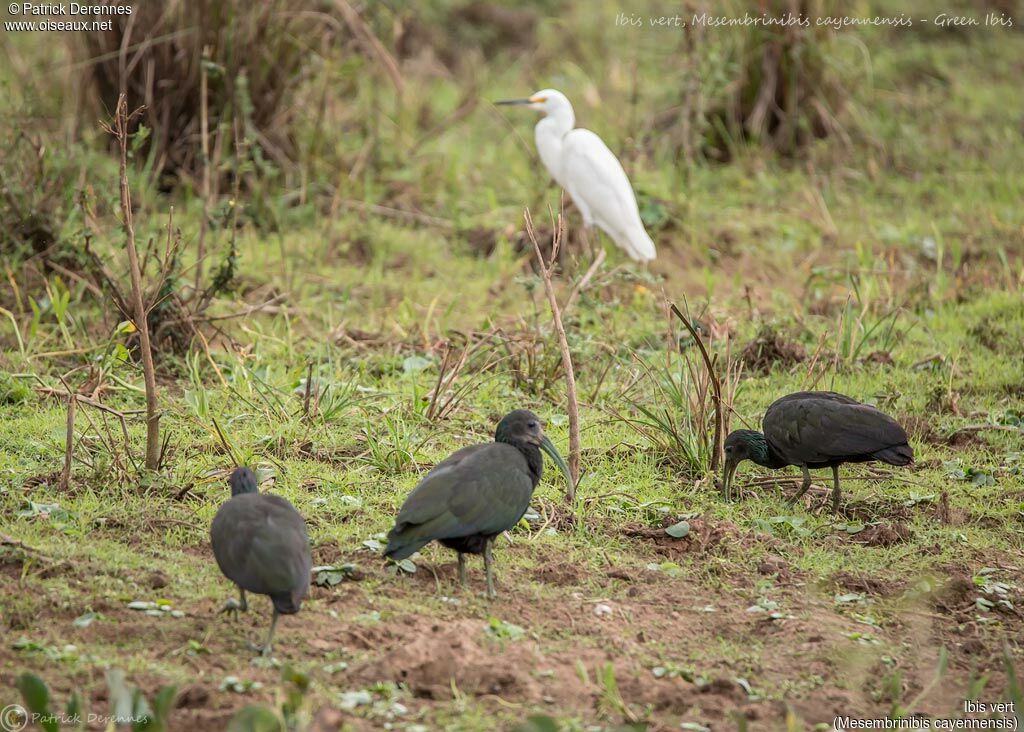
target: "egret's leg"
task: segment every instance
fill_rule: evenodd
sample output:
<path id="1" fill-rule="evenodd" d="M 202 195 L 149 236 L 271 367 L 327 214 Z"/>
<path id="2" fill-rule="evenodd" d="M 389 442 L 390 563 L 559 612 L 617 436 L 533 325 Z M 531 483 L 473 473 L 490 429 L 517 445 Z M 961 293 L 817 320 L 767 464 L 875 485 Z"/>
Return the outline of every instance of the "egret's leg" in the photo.
<path id="1" fill-rule="evenodd" d="M 460 586 L 465 587 L 467 582 L 466 573 L 466 565 L 464 553 L 458 552 L 458 571 Z"/>
<path id="2" fill-rule="evenodd" d="M 832 508 L 833 514 L 838 514 L 841 494 L 838 466 L 832 466 L 834 484 L 832 498 Z"/>
<path id="3" fill-rule="evenodd" d="M 803 481 L 801 487 L 798 491 L 788 502 L 789 505 L 793 505 L 798 500 L 807 492 L 811 485 L 812 478 L 806 465 L 802 466 L 803 476 Z"/>
<path id="4" fill-rule="evenodd" d="M 493 570 L 492 563 L 493 559 L 492 554 L 493 540 L 487 540 L 484 549 L 484 560 L 487 585 L 487 597 L 493 600 L 496 596 L 494 584 Z"/>
<path id="5" fill-rule="evenodd" d="M 594 252 L 590 234 L 592 230 L 591 225 L 584 221 L 583 226 L 581 229 L 581 234 L 584 244 L 584 249 L 588 258 L 592 260 L 594 259 Z"/>

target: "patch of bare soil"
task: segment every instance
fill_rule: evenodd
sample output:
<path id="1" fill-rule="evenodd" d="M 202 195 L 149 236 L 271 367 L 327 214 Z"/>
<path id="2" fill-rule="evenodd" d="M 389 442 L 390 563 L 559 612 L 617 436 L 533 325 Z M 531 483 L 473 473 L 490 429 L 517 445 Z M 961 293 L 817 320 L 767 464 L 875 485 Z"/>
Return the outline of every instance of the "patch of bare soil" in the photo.
<path id="1" fill-rule="evenodd" d="M 876 499 L 871 501 L 853 500 L 846 498 L 840 505 L 840 514 L 848 519 L 868 523 L 884 518 L 895 521 L 906 521 L 910 519 L 912 512 L 911 508 L 906 506 L 899 500 Z"/>
<path id="2" fill-rule="evenodd" d="M 664 529 L 677 522 L 668 516 L 663 521 L 663 526 L 659 528 L 632 523 L 623 525 L 619 531 L 623 535 L 648 542 L 655 553 L 668 557 L 676 557 L 687 554 L 703 554 L 715 551 L 724 541 L 737 539 L 740 533 L 739 528 L 729 522 L 696 518 L 689 521 L 689 533 L 681 538 L 675 538 L 666 533 Z"/>
<path id="3" fill-rule="evenodd" d="M 755 338 L 744 347 L 740 355 L 741 360 L 747 370 L 754 373 L 768 374 L 777 363 L 781 369 L 786 369 L 805 360 L 807 355 L 804 347 L 799 343 L 789 340 L 782 334 L 769 325 L 764 325 Z"/>
<path id="4" fill-rule="evenodd" d="M 959 620 L 968 620 L 973 613 L 976 589 L 970 577 L 962 574 L 954 574 L 944 586 L 932 596 L 932 604 L 936 611 Z"/>
<path id="5" fill-rule="evenodd" d="M 989 443 L 980 432 L 968 430 L 958 430 L 953 432 L 944 438 L 943 442 L 947 445 L 954 448 L 962 448 L 980 446 L 988 446 Z"/>
<path id="6" fill-rule="evenodd" d="M 737 714 L 754 723 L 752 728 L 775 729 L 785 723 L 787 705 L 796 710 L 806 727 L 841 714 L 866 714 L 876 709 L 869 669 L 889 646 L 869 647 L 863 674 L 849 664 L 850 636 L 864 628 L 800 583 L 775 582 L 772 597 L 785 612 L 780 620 L 746 610 L 758 599 L 757 578 L 710 585 L 688 570 L 676 576 L 644 570 L 643 551 L 636 564 L 590 569 L 544 549 L 528 568 L 502 559 L 513 553 L 539 550 L 516 543 L 497 552 L 498 600 L 485 602 L 480 564 L 471 563 L 468 589 L 459 588 L 452 553 L 430 549 L 414 575 L 393 577 L 364 553 L 347 552 L 332 543 L 317 547 L 317 559 L 332 563 L 356 560 L 367 575 L 363 582 L 313 588 L 300 614 L 281 618 L 274 656 L 313 675 L 314 729 L 380 729 L 381 719 L 334 708 L 339 692 L 371 688 L 380 681 L 397 684 L 411 719 L 430 721 L 436 711 L 450 711 L 456 696 L 468 696 L 498 714 L 514 708 L 522 719 L 536 711 L 578 717 L 591 723 L 622 718 L 603 680 L 614 676 L 622 705 L 654 730 L 678 729 L 680 721 L 732 729 Z M 153 618 L 127 609 L 121 602 L 84 597 L 81 603 L 36 602 L 33 627 L 19 631 L 45 647 L 60 648 L 69 643 L 88 653 L 138 667 L 180 664 L 189 678 L 179 689 L 171 728 L 220 732 L 234 713 L 251 703 L 275 703 L 281 670 L 253 664 L 244 644 L 265 634 L 270 614 L 266 598 L 253 598 L 250 611 L 235 623 L 218 613 L 222 596 L 179 605 L 185 618 Z M 990 677 L 988 691 L 998 694 L 1004 682 L 998 657 L 1003 635 L 974 629 L 976 589 L 967 574 L 958 573 L 922 607 L 933 612 L 905 616 L 922 626 L 923 642 L 905 646 L 910 620 L 877 630 L 883 641 L 899 647 L 903 665 L 933 669 L 933 658 L 921 659 L 928 641 L 946 643 Z M 55 664 L 40 652 L 20 652 L 0 643 L 0 684 L 10 688 L 16 672 L 28 669 L 43 675 L 60 701 L 77 688 L 86 699 L 86 710 L 107 708 L 103 670 L 84 664 Z M 730 523 L 695 518 L 688 537 L 674 540 L 657 527 L 633 526 L 627 530 L 640 548 L 668 556 L 690 554 L 696 561 L 720 561 L 727 546 L 742 547 L 750 540 Z M 880 597 L 898 594 L 898 583 L 842 572 L 831 577 L 838 587 Z M 782 577 L 790 571 L 785 559 L 771 552 L 763 557 L 758 574 Z M 263 688 L 240 694 L 220 688 L 228 675 L 263 684 Z M 144 672 L 130 678 L 150 696 L 167 680 Z M 86 608 L 102 612 L 103 618 L 81 628 L 71 623 Z M 156 567 L 133 579 L 151 589 L 165 579 Z M 492 618 L 523 628 L 521 637 L 494 632 Z M 9 597 L 19 593 L 17 580 L 0 573 L 0 592 Z M 774 700 L 754 700 L 736 679 L 742 678 Z M 322 667 L 343 659 L 349 669 L 328 674 Z M 207 547 L 195 547 L 196 562 L 212 561 Z M 1011 633 L 1024 627 L 1019 618 L 1004 616 Z M 174 582 L 159 591 L 174 601 Z M 189 652 L 196 641 L 205 652 Z M 658 666 L 672 671 L 655 675 Z"/>
<path id="7" fill-rule="evenodd" d="M 899 594 L 905 587 L 904 583 L 864 574 L 841 571 L 834 574 L 831 578 L 836 587 L 849 592 L 857 592 L 872 596 L 889 597 Z"/>
<path id="8" fill-rule="evenodd" d="M 451 699 L 454 685 L 460 692 L 475 695 L 493 695 L 540 702 L 542 685 L 531 673 L 542 664 L 542 656 L 534 641 L 501 644 L 497 639 L 490 643 L 486 636 L 486 625 L 475 619 L 467 619 L 445 622 L 429 617 L 407 616 L 403 621 L 380 656 L 353 669 L 352 675 L 368 685 L 384 679 L 404 684 L 414 696 L 430 699 Z M 570 699 L 580 694 L 579 690 L 566 689 Z M 571 679 L 561 679 L 561 683 L 571 683 Z"/>
<path id="9" fill-rule="evenodd" d="M 874 351 L 862 359 L 861 359 L 863 363 L 871 364 L 880 366 L 891 367 L 895 365 L 894 360 L 889 352 L 885 351 Z"/>
<path id="10" fill-rule="evenodd" d="M 474 255 L 484 258 L 490 257 L 493 253 L 498 244 L 500 231 L 480 226 L 476 226 L 468 229 L 462 232 L 462 236 L 465 240 L 469 248 Z"/>
<path id="11" fill-rule="evenodd" d="M 908 525 L 901 522 L 897 522 L 892 524 L 878 523 L 867 526 L 862 531 L 849 535 L 850 541 L 872 547 L 886 547 L 907 541 L 912 537 L 912 532 Z"/>

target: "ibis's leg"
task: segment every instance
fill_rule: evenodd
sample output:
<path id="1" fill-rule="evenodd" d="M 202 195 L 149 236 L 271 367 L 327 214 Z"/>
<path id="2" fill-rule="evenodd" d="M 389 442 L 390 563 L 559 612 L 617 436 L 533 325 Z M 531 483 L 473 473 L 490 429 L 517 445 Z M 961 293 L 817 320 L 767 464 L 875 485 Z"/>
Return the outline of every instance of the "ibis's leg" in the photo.
<path id="1" fill-rule="evenodd" d="M 244 589 L 239 588 L 239 601 L 232 598 L 227 599 L 219 612 L 231 615 L 233 619 L 237 620 L 239 612 L 247 612 L 247 603 Z"/>
<path id="2" fill-rule="evenodd" d="M 460 585 L 465 587 L 467 581 L 466 576 L 466 571 L 465 554 L 461 552 L 458 552 L 458 572 Z"/>
<path id="3" fill-rule="evenodd" d="M 801 487 L 798 491 L 788 502 L 791 506 L 798 500 L 807 492 L 811 485 L 812 478 L 806 465 L 802 466 L 803 476 L 803 481 Z"/>
<path id="4" fill-rule="evenodd" d="M 492 555 L 493 539 L 486 540 L 484 551 L 484 560 L 487 585 L 487 595 L 489 599 L 494 599 L 496 595 L 494 584 L 493 569 L 492 565 L 493 559 Z"/>
<path id="5" fill-rule="evenodd" d="M 262 648 L 261 653 L 263 657 L 268 657 L 271 655 L 272 645 L 272 641 L 279 615 L 279 614 L 275 607 L 273 614 L 272 620 L 266 640 L 266 641 Z"/>
<path id="6" fill-rule="evenodd" d="M 838 466 L 832 466 L 834 484 L 832 498 L 832 508 L 833 514 L 838 514 L 841 494 Z"/>

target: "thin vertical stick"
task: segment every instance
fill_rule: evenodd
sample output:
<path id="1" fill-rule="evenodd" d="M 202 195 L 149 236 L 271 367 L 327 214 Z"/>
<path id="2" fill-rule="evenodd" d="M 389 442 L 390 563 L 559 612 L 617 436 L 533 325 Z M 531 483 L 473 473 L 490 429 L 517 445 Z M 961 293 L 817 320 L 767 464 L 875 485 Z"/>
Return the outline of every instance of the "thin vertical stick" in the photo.
<path id="1" fill-rule="evenodd" d="M 594 275 L 605 261 L 606 255 L 605 249 L 602 247 L 594 258 L 590 266 L 584 275 L 576 284 L 571 291 L 565 305 L 565 312 L 568 313 L 571 309 L 576 299 L 587 286 Z"/>
<path id="2" fill-rule="evenodd" d="M 66 491 L 69 486 L 72 467 L 72 463 L 74 447 L 74 437 L 75 421 L 77 402 L 77 396 L 73 393 L 69 392 L 68 399 L 68 405 L 66 429 L 66 441 L 63 470 L 60 481 L 60 487 L 62 491 Z"/>
<path id="3" fill-rule="evenodd" d="M 312 384 L 312 375 L 313 365 L 311 360 L 308 365 L 303 402 L 303 412 L 304 418 L 308 419 L 310 414 L 310 404 Z"/>
<path id="4" fill-rule="evenodd" d="M 210 170 L 209 147 L 208 114 L 208 81 L 207 60 L 210 51 L 209 47 L 204 47 L 200 67 L 201 76 L 200 101 L 201 129 L 200 133 L 203 162 L 202 185 L 203 206 L 197 245 L 197 257 L 194 289 L 197 295 L 200 291 L 205 253 L 205 239 L 207 231 L 210 200 Z"/>
<path id="5" fill-rule="evenodd" d="M 567 392 L 567 408 L 569 423 L 569 456 L 568 463 L 572 480 L 567 489 L 567 499 L 571 507 L 575 501 L 576 486 L 579 480 L 580 441 L 578 404 L 574 371 L 569 347 L 552 281 L 552 270 L 564 233 L 564 222 L 561 214 L 558 215 L 554 236 L 550 263 L 545 261 L 539 245 L 530 212 L 527 207 L 525 214 L 527 233 L 533 245 L 540 268 L 556 332 L 559 342 Z"/>
<path id="6" fill-rule="evenodd" d="M 145 465 L 148 470 L 158 470 L 161 449 L 159 433 L 159 411 L 155 369 L 152 354 L 147 313 L 142 284 L 142 275 L 136 245 L 132 214 L 132 208 L 127 169 L 128 142 L 129 136 L 128 128 L 129 122 L 139 111 L 128 115 L 126 95 L 122 93 L 119 97 L 115 114 L 113 132 L 118 141 L 120 150 L 120 201 L 126 238 L 126 245 L 129 261 L 135 326 L 139 334 L 142 365 L 145 385 L 147 433 Z"/>

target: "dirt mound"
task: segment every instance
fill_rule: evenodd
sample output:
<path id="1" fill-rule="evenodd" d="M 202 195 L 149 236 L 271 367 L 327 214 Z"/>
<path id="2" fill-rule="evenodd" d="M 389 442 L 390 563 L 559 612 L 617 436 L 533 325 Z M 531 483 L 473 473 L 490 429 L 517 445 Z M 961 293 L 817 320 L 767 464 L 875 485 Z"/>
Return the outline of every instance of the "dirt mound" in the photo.
<path id="1" fill-rule="evenodd" d="M 496 249 L 500 236 L 500 232 L 494 229 L 478 226 L 467 229 L 462 232 L 462 236 L 473 254 L 482 258 L 490 257 Z"/>
<path id="2" fill-rule="evenodd" d="M 801 344 L 787 339 L 770 325 L 764 325 L 756 337 L 743 348 L 740 358 L 748 372 L 763 374 L 769 373 L 776 364 L 785 369 L 806 360 L 806 350 Z"/>
<path id="3" fill-rule="evenodd" d="M 738 527 L 728 522 L 714 522 L 701 518 L 696 518 L 689 521 L 689 532 L 685 537 L 676 538 L 667 534 L 664 529 L 677 522 L 673 519 L 666 516 L 661 527 L 651 527 L 633 523 L 624 525 L 620 532 L 626 536 L 653 542 L 655 552 L 668 557 L 673 557 L 693 553 L 702 554 L 715 550 L 728 537 L 738 534 Z"/>
<path id="4" fill-rule="evenodd" d="M 553 562 L 540 566 L 535 575 L 537 580 L 546 584 L 558 586 L 577 586 L 585 579 L 586 569 L 570 562 Z"/>
<path id="5" fill-rule="evenodd" d="M 858 592 L 868 595 L 883 596 L 893 596 L 901 590 L 903 585 L 898 582 L 886 580 L 876 577 L 844 571 L 840 571 L 833 575 L 831 579 L 838 588 L 851 592 Z"/>
<path id="6" fill-rule="evenodd" d="M 452 699 L 453 686 L 463 693 L 478 695 L 490 694 L 539 702 L 542 695 L 541 685 L 530 673 L 542 665 L 534 643 L 529 641 L 504 642 L 488 637 L 486 622 L 468 619 L 445 623 L 426 617 L 410 617 L 382 655 L 359 668 L 353 670 L 353 675 L 368 682 L 389 681 L 406 685 L 415 697 L 433 699 Z"/>
<path id="7" fill-rule="evenodd" d="M 890 367 L 894 366 L 895 362 L 890 353 L 886 351 L 874 351 L 862 359 L 863 363 L 871 364 Z"/>
<path id="8" fill-rule="evenodd" d="M 882 523 L 868 526 L 861 531 L 850 536 L 851 541 L 869 546 L 888 547 L 906 541 L 912 537 L 912 532 L 906 524 L 898 522 L 891 525 Z"/>
<path id="9" fill-rule="evenodd" d="M 909 519 L 912 513 L 909 507 L 904 506 L 900 501 L 880 499 L 872 501 L 850 500 L 841 505 L 840 514 L 849 519 L 869 523 L 881 518 L 898 521 L 903 521 Z"/>
<path id="10" fill-rule="evenodd" d="M 962 574 L 954 574 L 949 581 L 932 596 L 931 601 L 934 608 L 938 612 L 956 619 L 960 618 L 967 619 L 974 615 L 975 601 L 977 590 L 970 576 Z"/>

